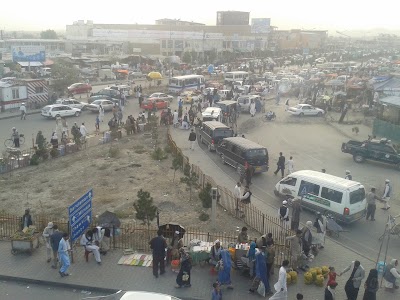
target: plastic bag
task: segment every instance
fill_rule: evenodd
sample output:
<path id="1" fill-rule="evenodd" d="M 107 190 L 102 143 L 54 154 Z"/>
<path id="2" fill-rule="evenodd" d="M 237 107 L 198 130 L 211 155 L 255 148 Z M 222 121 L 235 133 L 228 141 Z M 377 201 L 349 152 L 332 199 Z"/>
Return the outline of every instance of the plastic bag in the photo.
<path id="1" fill-rule="evenodd" d="M 268 299 L 270 300 L 286 300 L 288 299 L 287 292 L 288 291 L 279 291 L 277 292 L 273 295 L 273 296 Z"/>
<path id="2" fill-rule="evenodd" d="M 265 297 L 266 292 L 265 290 L 265 286 L 263 282 L 261 280 L 260 282 L 257 289 L 258 294 L 264 297 Z"/>

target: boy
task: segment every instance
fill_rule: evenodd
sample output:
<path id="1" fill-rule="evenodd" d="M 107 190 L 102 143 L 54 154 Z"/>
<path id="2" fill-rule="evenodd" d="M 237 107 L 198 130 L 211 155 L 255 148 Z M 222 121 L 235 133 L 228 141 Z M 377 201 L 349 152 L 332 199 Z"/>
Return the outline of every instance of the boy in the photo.
<path id="1" fill-rule="evenodd" d="M 222 292 L 220 288 L 220 286 L 218 282 L 216 282 L 214 283 L 213 284 L 212 296 L 211 300 L 222 300 Z"/>

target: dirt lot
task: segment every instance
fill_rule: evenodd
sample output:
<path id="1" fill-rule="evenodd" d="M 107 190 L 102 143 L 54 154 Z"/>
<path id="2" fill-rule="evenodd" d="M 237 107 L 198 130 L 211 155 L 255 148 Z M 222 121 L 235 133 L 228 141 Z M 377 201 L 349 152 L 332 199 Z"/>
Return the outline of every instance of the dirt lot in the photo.
<path id="1" fill-rule="evenodd" d="M 122 219 L 128 221 L 134 221 L 135 212 L 132 205 L 137 197 L 137 191 L 141 189 L 149 191 L 160 211 L 160 223 L 175 222 L 179 223 L 186 227 L 202 228 L 205 232 L 212 230 L 210 221 L 203 222 L 199 220 L 200 213 L 204 211 L 211 214 L 209 210 L 203 209 L 197 195 L 199 190 L 193 191 L 194 197 L 190 202 L 188 188 L 184 183 L 180 183 L 180 179 L 183 175 L 179 169 L 176 173 L 175 182 L 173 182 L 172 155 L 168 154 L 169 158 L 161 161 L 152 159 L 150 154 L 153 150 L 154 142 L 149 135 L 139 134 L 132 136 L 128 136 L 115 143 L 96 146 L 67 156 L 44 162 L 37 166 L 32 166 L 0 176 L 0 183 L 2 191 L 0 198 L 0 207 L 6 212 L 19 215 L 23 214 L 24 208 L 30 208 L 32 215 L 45 214 L 67 218 L 67 207 L 88 190 L 92 187 L 94 192 L 93 215 L 98 215 L 107 210 L 114 211 Z M 245 225 L 232 217 L 219 207 L 217 217 L 217 231 L 235 233 L 237 228 Z M 160 128 L 159 139 L 162 147 L 166 146 L 166 128 Z M 253 237 L 257 234 L 249 232 Z"/>

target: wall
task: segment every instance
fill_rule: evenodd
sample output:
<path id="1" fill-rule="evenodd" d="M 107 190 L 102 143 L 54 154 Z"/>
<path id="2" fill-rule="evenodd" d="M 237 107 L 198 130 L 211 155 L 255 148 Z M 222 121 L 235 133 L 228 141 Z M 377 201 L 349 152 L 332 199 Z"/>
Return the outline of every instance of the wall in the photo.
<path id="1" fill-rule="evenodd" d="M 18 100 L 23 100 L 27 99 L 27 87 L 25 86 L 14 86 L 10 87 L 6 87 L 2 88 L 2 96 L 1 98 L 2 102 L 6 102 Z M 13 95 L 12 92 L 13 89 L 18 89 L 19 91 L 19 98 L 15 99 L 11 96 Z"/>
<path id="2" fill-rule="evenodd" d="M 375 119 L 373 123 L 373 135 L 375 135 L 379 137 L 383 137 L 391 140 L 395 143 L 400 143 L 400 125 L 395 125 L 385 121 L 377 119 Z"/>

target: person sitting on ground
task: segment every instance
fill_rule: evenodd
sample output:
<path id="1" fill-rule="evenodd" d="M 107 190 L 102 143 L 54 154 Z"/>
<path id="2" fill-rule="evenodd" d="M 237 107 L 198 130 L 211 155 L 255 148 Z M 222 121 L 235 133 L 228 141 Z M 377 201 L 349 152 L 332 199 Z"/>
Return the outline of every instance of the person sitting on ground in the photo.
<path id="1" fill-rule="evenodd" d="M 222 247 L 219 240 L 216 240 L 214 244 L 211 248 L 210 254 L 210 258 L 209 263 L 215 266 L 216 266 L 218 262 L 221 258 L 221 252 L 223 248 Z"/>

